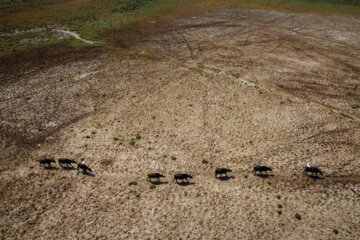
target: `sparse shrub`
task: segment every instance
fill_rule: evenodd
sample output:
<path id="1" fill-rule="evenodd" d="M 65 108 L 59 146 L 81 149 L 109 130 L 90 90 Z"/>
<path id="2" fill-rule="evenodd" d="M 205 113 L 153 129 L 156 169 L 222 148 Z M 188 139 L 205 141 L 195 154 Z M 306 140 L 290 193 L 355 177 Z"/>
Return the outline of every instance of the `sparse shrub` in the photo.
<path id="1" fill-rule="evenodd" d="M 156 188 L 156 185 L 151 185 L 150 188 L 152 190 Z"/>
<path id="2" fill-rule="evenodd" d="M 84 137 L 87 138 L 87 139 L 91 137 L 87 135 L 87 136 Z"/>
<path id="3" fill-rule="evenodd" d="M 140 140 L 141 139 L 141 135 L 139 134 L 137 134 L 136 137 L 137 140 Z"/>
<path id="4" fill-rule="evenodd" d="M 324 186 L 322 187 L 326 188 L 330 188 L 329 187 L 326 183 L 322 185 Z"/>
<path id="5" fill-rule="evenodd" d="M 164 153 L 163 158 L 167 158 L 167 155 L 165 154 Z"/>
<path id="6" fill-rule="evenodd" d="M 30 100 L 30 97 L 26 97 L 26 100 Z"/>
<path id="7" fill-rule="evenodd" d="M 281 208 L 279 209 L 283 208 L 283 205 L 282 204 L 278 204 L 278 208 Z"/>
<path id="8" fill-rule="evenodd" d="M 283 101 L 280 102 L 281 106 L 282 105 L 286 103 Z"/>
<path id="9" fill-rule="evenodd" d="M 191 107 L 194 105 L 190 104 L 188 105 Z"/>
<path id="10" fill-rule="evenodd" d="M 252 146 L 253 144 L 253 140 L 250 140 L 249 142 Z"/>
<path id="11" fill-rule="evenodd" d="M 243 177 L 247 179 L 248 177 L 248 175 L 243 175 L 245 176 Z"/>
<path id="12" fill-rule="evenodd" d="M 174 156 L 169 157 L 172 159 L 170 160 L 174 160 L 178 159 Z"/>
<path id="13" fill-rule="evenodd" d="M 340 232 L 336 229 L 333 229 L 333 233 L 338 234 Z"/>
<path id="14" fill-rule="evenodd" d="M 152 115 L 152 119 L 155 119 L 157 117 L 153 116 Z"/>
<path id="15" fill-rule="evenodd" d="M 210 162 L 209 161 L 205 159 L 203 159 L 202 162 L 202 164 L 206 164 Z"/>
<path id="16" fill-rule="evenodd" d="M 276 197 L 277 199 L 281 199 L 281 195 L 278 194 Z"/>
<path id="17" fill-rule="evenodd" d="M 149 146 L 148 150 L 152 150 L 151 146 L 150 148 Z"/>
<path id="18" fill-rule="evenodd" d="M 298 213 L 296 213 L 295 216 L 296 219 L 301 220 L 302 218 L 300 214 Z"/>
<path id="19" fill-rule="evenodd" d="M 280 210 L 277 210 L 278 215 L 281 215 L 282 214 L 282 210 L 278 209 Z"/>
<path id="20" fill-rule="evenodd" d="M 358 105 L 352 105 L 352 109 L 356 109 L 360 108 L 360 106 Z"/>
<path id="21" fill-rule="evenodd" d="M 269 185 L 273 184 L 269 181 L 266 183 Z"/>
<path id="22" fill-rule="evenodd" d="M 60 78 L 59 81 L 61 82 L 65 79 L 62 78 Z"/>
<path id="23" fill-rule="evenodd" d="M 140 198 L 140 194 L 136 194 L 136 198 Z"/>
<path id="24" fill-rule="evenodd" d="M 120 139 L 118 137 L 114 137 L 113 139 L 114 141 L 118 141 Z"/>
<path id="25" fill-rule="evenodd" d="M 133 181 L 129 183 L 129 187 L 130 186 L 134 185 L 135 186 L 139 184 L 135 181 Z"/>
<path id="26" fill-rule="evenodd" d="M 135 145 L 135 140 L 133 139 L 131 139 L 129 144 L 133 146 Z"/>

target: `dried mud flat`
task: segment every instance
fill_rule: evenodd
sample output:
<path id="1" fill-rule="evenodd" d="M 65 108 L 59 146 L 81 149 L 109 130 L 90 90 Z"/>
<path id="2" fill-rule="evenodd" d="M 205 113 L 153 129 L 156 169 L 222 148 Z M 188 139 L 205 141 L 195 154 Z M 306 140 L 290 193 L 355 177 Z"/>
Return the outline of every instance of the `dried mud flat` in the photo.
<path id="1" fill-rule="evenodd" d="M 360 172 L 359 151 L 360 59 L 360 20 L 341 17 L 294 14 L 244 9 L 223 9 L 209 13 L 175 20 L 127 34 L 113 32 L 110 37 L 123 47 L 114 53 L 105 52 L 95 57 L 83 58 L 17 73 L 1 73 L 0 92 L 0 165 L 1 197 L 0 216 L 0 235 L 2 239 L 272 239 L 360 239 Z M 63 170 L 57 165 L 52 171 L 41 168 L 36 160 L 43 157 L 84 159 L 93 170 L 95 176 L 86 176 L 75 170 Z M 312 179 L 301 174 L 307 161 L 325 171 L 324 178 Z M 178 172 L 192 173 L 194 184 L 183 186 L 172 183 L 172 175 Z M 255 177 L 251 171 L 255 164 L 270 165 L 274 170 L 273 175 L 267 178 Z M 145 180 L 147 172 L 160 172 L 167 176 L 165 183 L 150 189 L 151 184 Z M 223 181 L 214 178 L 215 167 L 232 168 L 234 177 Z M 282 215 L 277 214 L 278 204 L 283 204 Z M 294 219 L 295 212 L 301 213 L 302 220 Z M 332 229 L 339 229 L 339 234 L 335 235 Z M 136 134 L 142 135 L 140 140 L 135 138 Z"/>

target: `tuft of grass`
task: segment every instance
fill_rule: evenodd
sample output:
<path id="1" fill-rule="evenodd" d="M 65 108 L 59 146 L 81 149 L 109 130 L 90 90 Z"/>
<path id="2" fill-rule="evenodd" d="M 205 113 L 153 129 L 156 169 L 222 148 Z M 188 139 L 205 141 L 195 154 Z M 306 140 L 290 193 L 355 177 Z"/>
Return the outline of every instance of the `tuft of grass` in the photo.
<path id="1" fill-rule="evenodd" d="M 139 134 L 137 134 L 136 137 L 137 140 L 140 140 L 141 139 L 141 135 Z"/>
<path id="2" fill-rule="evenodd" d="M 178 159 L 174 156 L 169 157 L 172 159 L 170 160 L 174 160 Z"/>
<path id="3" fill-rule="evenodd" d="M 342 116 L 345 117 L 352 119 L 354 118 L 344 113 L 341 113 Z"/>
<path id="4" fill-rule="evenodd" d="M 133 139 L 131 139 L 129 144 L 133 146 L 135 145 L 135 140 Z"/>
<path id="5" fill-rule="evenodd" d="M 191 107 L 194 105 L 190 104 L 188 105 Z"/>
<path id="6" fill-rule="evenodd" d="M 280 210 L 277 210 L 278 215 L 281 215 L 282 214 L 282 210 L 278 209 Z"/>
<path id="7" fill-rule="evenodd" d="M 118 141 L 120 139 L 118 137 L 114 137 L 113 139 L 114 141 Z"/>
<path id="8" fill-rule="evenodd" d="M 87 135 L 87 136 L 84 137 L 88 139 L 91 137 Z"/>
<path id="9" fill-rule="evenodd" d="M 205 159 L 203 159 L 202 162 L 202 164 L 206 164 L 210 162 L 209 161 Z"/>
<path id="10" fill-rule="evenodd" d="M 151 185 L 150 188 L 152 190 L 156 188 L 156 185 Z"/>
<path id="11" fill-rule="evenodd" d="M 269 185 L 273 184 L 269 181 L 266 183 Z"/>
<path id="12" fill-rule="evenodd" d="M 298 212 L 297 214 L 296 212 L 295 217 L 297 220 L 301 220 L 302 218 L 300 214 Z"/>
<path id="13" fill-rule="evenodd" d="M 351 105 L 352 109 L 356 109 L 360 108 L 360 106 L 358 105 L 352 105 L 352 107 Z"/>
<path id="14" fill-rule="evenodd" d="M 333 229 L 333 233 L 336 234 L 340 233 L 339 232 L 337 229 Z"/>
<path id="15" fill-rule="evenodd" d="M 164 153 L 163 158 L 167 158 L 167 155 L 165 154 Z"/>
<path id="16" fill-rule="evenodd" d="M 279 209 L 283 208 L 283 205 L 282 204 L 278 204 L 278 208 L 281 208 Z"/>
<path id="17" fill-rule="evenodd" d="M 133 181 L 129 183 L 129 186 L 135 186 L 139 184 L 135 181 Z"/>
<path id="18" fill-rule="evenodd" d="M 276 197 L 277 199 L 281 199 L 281 195 L 278 194 Z"/>

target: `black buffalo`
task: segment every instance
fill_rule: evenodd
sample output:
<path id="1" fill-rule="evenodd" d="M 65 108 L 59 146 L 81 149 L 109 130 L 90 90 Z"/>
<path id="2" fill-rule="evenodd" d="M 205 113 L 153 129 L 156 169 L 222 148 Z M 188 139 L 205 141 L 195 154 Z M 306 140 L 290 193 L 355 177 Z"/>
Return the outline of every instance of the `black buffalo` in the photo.
<path id="1" fill-rule="evenodd" d="M 175 179 L 177 183 L 179 179 L 182 180 L 182 183 L 185 179 L 188 183 L 189 182 L 188 178 L 192 178 L 190 179 L 194 178 L 190 175 L 186 174 L 175 174 L 173 180 L 174 181 Z"/>
<path id="2" fill-rule="evenodd" d="M 67 167 L 72 167 L 72 163 L 76 164 L 76 161 L 65 158 L 59 158 L 58 161 L 59 165 L 63 167 L 63 164 L 66 164 Z"/>
<path id="3" fill-rule="evenodd" d="M 316 177 L 319 172 L 322 176 L 323 174 L 323 173 L 319 168 L 313 167 L 305 167 L 304 172 L 306 175 L 309 171 L 310 172 L 312 176 L 314 172 L 316 175 Z"/>
<path id="4" fill-rule="evenodd" d="M 82 169 L 84 174 L 88 173 L 89 172 L 87 171 L 92 172 L 91 168 L 90 168 L 86 165 L 83 163 L 78 163 L 77 165 L 77 169 L 80 169 L 78 168 Z"/>
<path id="5" fill-rule="evenodd" d="M 229 172 L 233 172 L 232 171 L 231 169 L 223 168 L 217 168 L 215 171 L 215 177 L 220 174 L 221 177 L 224 173 L 226 176 L 227 177 L 228 177 L 227 173 Z"/>
<path id="6" fill-rule="evenodd" d="M 40 165 L 46 167 L 46 166 L 45 165 L 45 164 L 49 165 L 47 167 L 50 168 L 51 168 L 51 163 L 56 163 L 56 161 L 52 159 L 40 159 L 39 161 Z"/>
<path id="7" fill-rule="evenodd" d="M 268 175 L 267 171 L 272 171 L 272 168 L 265 166 L 255 166 L 253 171 L 254 171 L 255 176 L 256 174 L 256 172 L 259 171 L 260 173 L 261 175 L 264 170 L 267 176 Z"/>
<path id="8" fill-rule="evenodd" d="M 164 176 L 159 173 L 149 173 L 147 179 L 148 180 L 150 180 L 150 183 L 152 178 L 156 178 L 158 182 L 159 180 L 160 182 L 160 178 L 165 178 L 165 176 Z"/>

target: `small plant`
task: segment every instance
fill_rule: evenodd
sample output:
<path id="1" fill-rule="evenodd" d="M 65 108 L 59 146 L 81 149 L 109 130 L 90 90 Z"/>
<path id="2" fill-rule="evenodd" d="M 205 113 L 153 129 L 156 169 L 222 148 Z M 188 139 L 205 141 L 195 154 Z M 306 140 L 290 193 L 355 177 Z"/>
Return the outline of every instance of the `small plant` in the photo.
<path id="1" fill-rule="evenodd" d="M 324 186 L 322 187 L 326 188 L 330 188 L 329 187 L 326 183 L 322 185 Z"/>
<path id="2" fill-rule="evenodd" d="M 131 139 L 129 144 L 133 146 L 135 145 L 135 140 L 133 139 Z"/>
<path id="3" fill-rule="evenodd" d="M 170 160 L 174 160 L 178 159 L 174 156 L 169 157 L 172 159 Z"/>
<path id="4" fill-rule="evenodd" d="M 278 215 L 281 215 L 282 214 L 282 210 L 278 209 L 280 210 L 277 210 Z"/>
<path id="5" fill-rule="evenodd" d="M 61 82 L 65 79 L 62 78 L 60 78 L 59 81 Z"/>
<path id="6" fill-rule="evenodd" d="M 281 199 L 281 195 L 278 194 L 276 197 L 277 199 Z"/>
<path id="7" fill-rule="evenodd" d="M 129 186 L 133 186 L 131 185 L 135 186 L 139 184 L 135 181 L 133 181 L 129 183 Z"/>
<path id="8" fill-rule="evenodd" d="M 273 184 L 269 181 L 266 183 L 269 185 Z"/>
<path id="9" fill-rule="evenodd" d="M 296 219 L 301 220 L 302 218 L 300 214 L 298 213 L 296 213 L 295 216 Z"/>
<path id="10" fill-rule="evenodd" d="M 283 101 L 280 102 L 281 106 L 282 105 L 286 103 Z"/>
<path id="11" fill-rule="evenodd" d="M 118 137 L 114 137 L 113 139 L 114 141 L 118 141 L 120 139 Z"/>
<path id="12" fill-rule="evenodd" d="M 167 155 L 165 154 L 164 153 L 163 158 L 167 158 Z"/>
<path id="13" fill-rule="evenodd" d="M 191 107 L 194 105 L 190 104 L 188 105 Z"/>
<path id="14" fill-rule="evenodd" d="M 279 209 L 283 208 L 283 205 L 282 204 L 278 204 L 278 208 L 281 208 Z"/>
<path id="15" fill-rule="evenodd" d="M 140 198 L 140 194 L 136 194 L 136 198 Z"/>
<path id="16" fill-rule="evenodd" d="M 84 137 L 88 139 L 91 137 L 87 135 L 87 136 Z"/>
<path id="17" fill-rule="evenodd" d="M 243 175 L 245 176 L 243 177 L 247 179 L 248 177 L 248 175 Z"/>
<path id="18" fill-rule="evenodd" d="M 93 135 L 97 133 L 94 131 L 91 132 Z"/>
<path id="19" fill-rule="evenodd" d="M 156 185 L 151 185 L 150 188 L 152 190 L 156 188 Z"/>
<path id="20" fill-rule="evenodd" d="M 26 100 L 30 100 L 30 97 L 26 97 Z"/>
<path id="21" fill-rule="evenodd" d="M 136 137 L 137 140 L 140 140 L 141 139 L 141 135 L 139 134 L 137 134 Z"/>
<path id="22" fill-rule="evenodd" d="M 253 144 L 253 140 L 250 140 L 249 142 L 252 146 Z"/>
<path id="23" fill-rule="evenodd" d="M 352 109 L 356 109 L 360 108 L 360 106 L 358 105 L 352 105 Z"/>
<path id="24" fill-rule="evenodd" d="M 339 232 L 337 229 L 333 229 L 333 233 L 336 234 L 340 233 Z"/>
<path id="25" fill-rule="evenodd" d="M 155 119 L 157 117 L 153 116 L 152 115 L 152 119 Z"/>
<path id="26" fill-rule="evenodd" d="M 202 164 L 206 164 L 210 162 L 209 161 L 205 159 L 203 159 L 202 162 Z"/>
<path id="27" fill-rule="evenodd" d="M 150 148 L 149 146 L 148 150 L 152 150 L 151 146 Z"/>
<path id="28" fill-rule="evenodd" d="M 199 197 L 201 196 L 198 192 L 196 196 Z"/>

